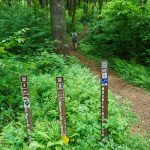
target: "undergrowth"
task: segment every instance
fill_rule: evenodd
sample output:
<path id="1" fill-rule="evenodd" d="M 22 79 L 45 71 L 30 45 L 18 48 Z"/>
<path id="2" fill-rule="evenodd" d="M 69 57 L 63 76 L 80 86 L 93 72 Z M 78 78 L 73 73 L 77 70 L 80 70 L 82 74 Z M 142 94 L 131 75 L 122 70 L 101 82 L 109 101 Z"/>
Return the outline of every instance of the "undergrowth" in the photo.
<path id="1" fill-rule="evenodd" d="M 100 62 L 103 58 L 104 59 L 108 60 L 110 69 L 111 69 L 117 73 L 117 74 L 121 76 L 121 78 L 129 83 L 138 87 L 140 87 L 147 90 L 148 91 L 150 91 L 150 68 L 137 64 L 136 63 L 131 61 L 132 62 L 127 62 L 127 61 L 116 57 L 110 56 L 109 57 L 105 55 L 101 56 L 98 56 L 93 53 L 94 46 L 89 43 L 88 43 L 84 40 L 82 40 L 80 44 L 80 52 L 90 58 L 94 60 L 100 64 Z"/>
<path id="2" fill-rule="evenodd" d="M 91 75 L 90 71 L 81 65 L 75 58 L 71 57 L 64 58 L 53 53 L 53 44 L 49 36 L 50 31 L 49 26 L 49 19 L 44 17 L 43 11 L 37 13 L 30 7 L 26 7 L 15 4 L 11 4 L 13 6 L 1 5 L 0 10 L 0 18 L 1 24 L 0 29 L 1 33 L 0 40 L 0 119 L 0 150 L 63 150 L 89 150 L 93 149 L 98 150 L 148 150 L 148 140 L 138 135 L 132 135 L 131 128 L 136 121 L 136 118 L 131 111 L 129 106 L 120 102 L 109 92 L 109 118 L 106 126 L 109 128 L 109 140 L 102 144 L 100 137 L 100 83 Z M 60 137 L 60 130 L 57 95 L 56 88 L 56 76 L 63 76 L 65 83 L 65 90 L 67 121 L 67 130 L 69 139 L 69 143 L 65 146 Z M 29 147 L 27 143 L 27 135 L 24 115 L 24 111 L 20 87 L 20 75 L 28 75 L 29 83 L 29 89 L 33 120 L 33 131 L 31 134 L 32 142 Z M 81 10 L 80 8 L 76 15 L 76 20 L 81 23 L 76 25 L 76 30 L 81 31 L 83 27 L 81 22 L 84 16 L 80 15 Z M 71 32 L 70 23 L 70 17 L 67 15 L 68 32 Z M 92 45 L 89 49 L 93 49 Z M 85 49 L 85 45 L 80 45 L 84 47 Z M 86 49 L 90 47 L 87 45 Z"/>
<path id="3" fill-rule="evenodd" d="M 86 68 L 82 67 L 76 59 L 69 57 L 65 60 L 60 56 L 43 52 L 36 56 L 30 57 L 25 57 L 21 60 L 15 56 L 5 56 L 5 59 L 1 58 L 0 61 L 1 69 L 0 82 L 1 86 L 0 95 L 1 99 L 0 103 L 1 105 L 0 122 L 0 150 L 18 150 L 22 149 L 26 150 L 29 149 L 58 150 L 64 149 L 67 150 L 73 149 L 74 150 L 81 150 L 85 149 L 89 150 L 93 149 L 114 150 L 131 150 L 135 149 L 140 150 L 148 150 L 148 142 L 139 136 L 135 137 L 131 132 L 131 127 L 135 122 L 136 118 L 131 112 L 129 106 L 126 106 L 117 101 L 110 93 L 109 96 L 109 119 L 107 125 L 109 129 L 109 140 L 104 145 L 100 139 L 100 91 L 100 85 L 97 81 Z M 22 74 L 27 74 L 29 78 L 30 96 L 33 118 L 33 133 L 31 134 L 33 141 L 29 148 L 27 144 L 27 138 L 23 108 L 23 104 L 21 99 L 21 95 L 19 77 Z M 67 126 L 68 136 L 70 140 L 68 145 L 64 145 L 60 138 L 60 131 L 58 107 L 56 88 L 56 84 L 55 81 L 57 76 L 63 76 L 65 80 L 65 92 L 67 115 Z"/>
<path id="4" fill-rule="evenodd" d="M 110 67 L 115 71 L 125 80 L 129 83 L 130 83 L 136 86 L 141 87 L 149 91 L 150 91 L 150 69 L 146 67 L 143 67 L 143 66 L 131 63 L 128 63 L 127 61 L 119 59 L 120 58 L 112 58 L 110 62 Z"/>

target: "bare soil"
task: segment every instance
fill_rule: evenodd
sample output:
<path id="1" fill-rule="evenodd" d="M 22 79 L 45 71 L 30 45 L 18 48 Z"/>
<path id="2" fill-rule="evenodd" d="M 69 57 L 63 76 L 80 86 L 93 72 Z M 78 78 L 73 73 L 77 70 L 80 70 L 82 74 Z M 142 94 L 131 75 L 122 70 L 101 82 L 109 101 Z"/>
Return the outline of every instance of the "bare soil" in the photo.
<path id="1" fill-rule="evenodd" d="M 129 84 L 121 79 L 121 78 L 112 71 L 109 71 L 109 88 L 115 96 L 116 96 L 120 99 L 124 100 L 125 101 L 129 101 L 131 104 L 131 108 L 134 113 L 138 116 L 139 120 L 138 124 L 133 128 L 133 132 L 147 133 L 150 129 L 150 93 L 142 89 Z M 76 51 L 72 51 L 71 50 L 70 55 L 74 56 L 92 72 L 92 74 L 98 78 L 99 78 L 100 74 L 100 65 L 95 62 L 96 61 L 91 60 L 85 56 Z"/>

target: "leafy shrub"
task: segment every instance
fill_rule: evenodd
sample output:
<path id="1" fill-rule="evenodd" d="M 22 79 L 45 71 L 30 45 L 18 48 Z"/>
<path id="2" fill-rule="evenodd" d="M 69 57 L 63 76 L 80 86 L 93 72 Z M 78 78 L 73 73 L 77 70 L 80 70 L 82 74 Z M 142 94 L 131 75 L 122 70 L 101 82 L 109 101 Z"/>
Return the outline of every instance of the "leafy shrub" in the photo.
<path id="1" fill-rule="evenodd" d="M 10 59 L 7 64 L 3 62 L 2 70 L 5 74 L 5 79 L 0 76 L 2 84 L 5 80 L 5 88 L 3 85 L 0 95 L 5 102 L 7 97 L 10 103 L 9 108 L 10 114 L 5 112 L 3 114 L 12 116 L 12 114 L 17 114 L 14 118 L 10 118 L 7 124 L 2 122 L 1 123 L 0 141 L 1 141 L 0 149 L 25 149 L 29 149 L 26 144 L 27 136 L 25 132 L 25 123 L 23 111 L 23 105 L 21 99 L 21 93 L 19 87 L 19 74 L 25 73 L 29 75 L 30 96 L 33 118 L 33 131 L 31 135 L 33 140 L 32 144 L 30 145 L 30 149 L 38 148 L 39 149 L 64 149 L 68 150 L 73 149 L 118 149 L 123 150 L 142 149 L 146 149 L 148 145 L 146 141 L 141 147 L 138 147 L 138 143 L 140 138 L 134 139 L 129 128 L 134 119 L 134 117 L 129 108 L 122 105 L 110 94 L 109 97 L 109 119 L 108 124 L 110 135 L 110 140 L 105 144 L 101 143 L 100 136 L 100 121 L 99 108 L 100 104 L 99 97 L 100 97 L 99 92 L 100 91 L 99 84 L 96 79 L 92 76 L 88 70 L 77 63 L 74 59 L 70 58 L 66 61 L 62 59 L 62 57 L 44 52 L 41 56 L 37 56 L 35 61 L 30 61 L 34 58 L 28 58 L 28 62 L 24 63 L 17 60 L 17 58 Z M 55 79 L 56 81 L 56 76 L 64 76 L 65 82 L 65 91 L 67 115 L 67 129 L 70 140 L 69 145 L 64 145 L 60 139 L 60 131 L 57 96 Z M 42 67 L 39 67 L 43 60 L 43 56 L 48 63 L 51 60 L 49 64 L 43 62 Z M 43 66 L 44 72 L 41 74 L 38 70 L 42 69 Z M 51 71 L 49 68 L 54 67 Z M 3 105 L 3 100 L 0 104 Z M 15 105 L 15 110 L 12 106 Z M 61 68 L 58 68 L 59 64 Z M 11 84 L 13 86 L 7 86 Z M 3 96 L 5 92 L 5 97 Z"/>
<path id="2" fill-rule="evenodd" d="M 125 61 L 121 60 L 117 58 L 113 58 L 110 63 L 111 66 L 110 67 L 120 75 L 121 75 L 122 78 L 128 82 L 137 86 L 144 88 L 148 90 L 150 90 L 150 77 L 149 79 L 150 74 L 150 70 L 147 68 L 139 65 L 133 64 L 131 64 Z"/>
<path id="3" fill-rule="evenodd" d="M 75 30 L 78 34 L 79 33 L 82 31 L 83 27 L 81 20 L 82 16 L 81 13 L 82 15 L 82 9 L 78 9 L 78 11 L 76 11 L 75 16 Z M 68 34 L 69 33 L 73 32 L 74 29 L 72 29 L 72 20 L 71 22 L 72 18 L 72 17 L 69 16 L 67 12 L 66 13 L 66 17 L 67 29 Z"/>
<path id="4" fill-rule="evenodd" d="M 45 51 L 42 52 L 35 55 L 37 56 L 31 57 L 33 58 L 29 60 L 32 62 L 36 62 L 36 70 L 37 72 L 40 71 L 40 73 L 45 74 L 43 73 L 58 72 L 56 71 L 60 72 L 65 66 L 66 65 L 64 60 L 62 56 L 59 56 L 53 53 L 51 54 Z"/>
<path id="5" fill-rule="evenodd" d="M 7 50 L 9 52 L 14 53 L 16 54 L 21 53 L 22 47 L 26 40 L 25 35 L 26 31 L 27 33 L 28 28 L 24 28 L 26 29 L 23 29 L 17 32 L 15 32 L 13 36 L 10 36 L 4 40 L 3 39 L 0 43 L 0 46 L 4 48 L 3 49 Z"/>
<path id="6" fill-rule="evenodd" d="M 149 14 L 150 12 L 149 5 L 142 5 L 142 6 L 132 1 L 128 0 L 127 1 L 121 0 L 113 0 L 105 5 L 104 5 L 102 13 L 101 19 L 95 19 L 94 24 L 94 26 L 92 22 L 92 27 L 91 27 L 89 36 L 89 40 L 95 47 L 93 54 L 96 55 L 110 56 L 115 55 L 125 59 L 128 60 L 134 59 L 135 61 L 144 65 L 149 65 L 149 50 L 150 42 L 148 37 L 150 33 L 149 34 L 150 23 L 149 25 L 150 19 Z"/>
<path id="7" fill-rule="evenodd" d="M 0 26 L 0 30 L 1 34 L 0 35 L 0 41 L 3 41 L 2 44 L 4 43 L 4 47 L 15 54 L 30 54 L 35 52 L 39 49 L 41 48 L 45 48 L 50 51 L 52 51 L 52 48 L 51 50 L 52 45 L 50 37 L 50 33 L 49 22 L 48 18 L 43 17 L 45 12 L 36 10 L 36 14 L 35 11 L 32 7 L 28 7 L 22 4 L 13 4 L 10 6 L 0 3 L 0 22 L 1 22 Z"/>
<path id="8" fill-rule="evenodd" d="M 27 136 L 24 129 L 25 129 L 25 124 L 19 123 L 21 122 L 16 122 L 12 121 L 11 123 L 4 127 L 1 134 L 0 135 L 0 139 L 1 143 L 0 147 L 2 150 L 6 149 L 7 150 L 11 149 L 12 150 L 20 150 L 20 148 L 24 147 L 24 150 L 27 150 L 28 149 L 28 145 L 25 142 L 25 137 L 27 140 Z"/>
<path id="9" fill-rule="evenodd" d="M 0 59 L 0 86 L 1 84 L 0 93 L 0 101 L 1 107 L 0 109 L 2 113 L 0 115 L 0 123 L 1 121 L 0 128 L 1 131 L 2 126 L 9 123 L 12 119 L 17 120 L 16 116 L 17 116 L 21 109 L 18 105 L 21 104 L 21 97 L 19 93 L 20 91 L 19 86 L 20 88 L 19 77 L 20 72 L 23 72 L 23 67 L 22 63 L 16 62 L 13 60 L 14 58 L 10 59 L 4 59 L 6 60 Z"/>

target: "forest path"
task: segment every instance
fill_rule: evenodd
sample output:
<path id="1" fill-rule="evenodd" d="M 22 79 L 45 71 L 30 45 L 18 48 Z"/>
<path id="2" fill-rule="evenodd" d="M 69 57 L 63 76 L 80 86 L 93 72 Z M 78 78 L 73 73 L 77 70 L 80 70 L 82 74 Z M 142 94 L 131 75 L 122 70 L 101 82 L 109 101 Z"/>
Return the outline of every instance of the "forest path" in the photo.
<path id="1" fill-rule="evenodd" d="M 150 93 L 147 92 L 142 89 L 131 85 L 122 80 L 121 77 L 120 77 L 111 71 L 109 71 L 109 88 L 115 96 L 116 96 L 120 99 L 127 101 L 129 101 L 131 104 L 132 111 L 136 113 L 139 118 L 139 121 L 137 125 L 133 128 L 133 132 L 139 132 L 144 133 L 150 130 Z M 96 61 L 91 60 L 85 56 L 76 51 L 70 51 L 70 55 L 74 56 L 83 64 L 88 68 L 89 68 L 93 75 L 97 77 L 99 80 L 100 74 L 100 65 L 95 62 Z"/>

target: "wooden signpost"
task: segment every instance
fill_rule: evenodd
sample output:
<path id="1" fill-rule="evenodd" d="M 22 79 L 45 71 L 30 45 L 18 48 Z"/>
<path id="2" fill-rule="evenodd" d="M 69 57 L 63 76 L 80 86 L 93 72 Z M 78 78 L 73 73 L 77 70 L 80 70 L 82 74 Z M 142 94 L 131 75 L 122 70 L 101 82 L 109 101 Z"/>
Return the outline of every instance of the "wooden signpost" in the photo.
<path id="1" fill-rule="evenodd" d="M 21 83 L 22 98 L 23 99 L 24 107 L 25 116 L 26 122 L 26 126 L 28 134 L 28 138 L 29 144 L 30 144 L 32 140 L 31 139 L 30 133 L 32 129 L 32 115 L 31 110 L 29 97 L 28 84 L 28 80 L 27 76 L 22 76 L 20 77 Z"/>
<path id="2" fill-rule="evenodd" d="M 104 128 L 104 126 L 107 122 L 108 116 L 108 62 L 106 61 L 102 61 L 101 64 L 101 138 L 103 139 L 108 136 L 108 129 L 106 128 Z"/>
<path id="3" fill-rule="evenodd" d="M 58 77 L 56 78 L 57 90 L 58 101 L 59 107 L 60 120 L 61 132 L 61 137 L 65 136 L 67 135 L 66 126 L 66 109 L 65 104 L 64 89 L 64 81 L 63 77 Z"/>

